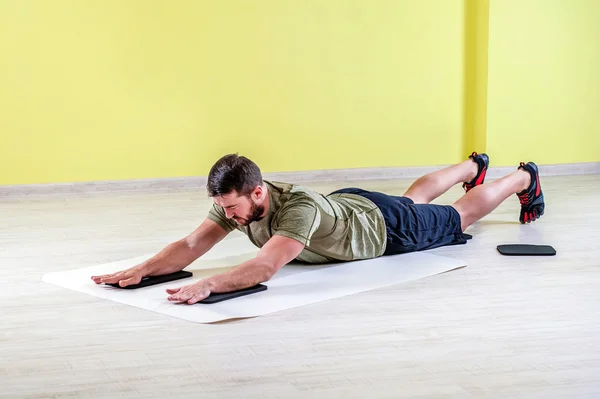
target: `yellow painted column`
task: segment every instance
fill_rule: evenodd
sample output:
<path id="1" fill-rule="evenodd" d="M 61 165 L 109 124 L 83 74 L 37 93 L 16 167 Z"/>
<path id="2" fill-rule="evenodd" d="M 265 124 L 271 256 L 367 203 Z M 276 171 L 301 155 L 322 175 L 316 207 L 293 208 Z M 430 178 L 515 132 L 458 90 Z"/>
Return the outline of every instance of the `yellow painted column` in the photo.
<path id="1" fill-rule="evenodd" d="M 466 0 L 465 37 L 466 58 L 465 63 L 465 139 L 464 153 L 469 154 L 473 151 L 482 153 L 487 151 L 487 96 L 488 74 L 488 43 L 489 21 L 489 0 Z"/>

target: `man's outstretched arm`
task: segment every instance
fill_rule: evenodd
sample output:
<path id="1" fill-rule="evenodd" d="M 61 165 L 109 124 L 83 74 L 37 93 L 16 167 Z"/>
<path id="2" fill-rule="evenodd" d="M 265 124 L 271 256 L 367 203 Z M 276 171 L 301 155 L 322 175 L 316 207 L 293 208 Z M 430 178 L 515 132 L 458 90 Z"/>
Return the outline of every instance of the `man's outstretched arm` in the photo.
<path id="1" fill-rule="evenodd" d="M 282 267 L 296 258 L 304 248 L 304 244 L 296 240 L 276 234 L 262 247 L 256 257 L 243 263 L 231 270 L 202 280 L 194 284 L 167 290 L 170 295 L 167 300 L 192 304 L 207 297 L 212 293 L 228 292 L 250 287 L 269 280 Z"/>
<path id="2" fill-rule="evenodd" d="M 111 284 L 116 283 L 123 287 L 130 285 L 138 284 L 143 277 L 163 275 L 173 273 L 182 270 L 198 258 L 203 255 L 226 236 L 227 232 L 223 228 L 213 221 L 209 219 L 205 219 L 196 229 L 187 236 L 168 245 L 154 256 L 135 266 L 125 270 L 110 274 L 91 277 L 96 284 L 105 283 Z"/>

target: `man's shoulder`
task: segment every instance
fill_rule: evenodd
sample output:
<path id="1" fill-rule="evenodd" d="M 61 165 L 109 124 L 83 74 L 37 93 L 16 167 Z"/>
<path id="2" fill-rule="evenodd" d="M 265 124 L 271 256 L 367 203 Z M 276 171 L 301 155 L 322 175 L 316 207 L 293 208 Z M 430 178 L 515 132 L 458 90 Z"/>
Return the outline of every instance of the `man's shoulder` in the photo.
<path id="1" fill-rule="evenodd" d="M 314 190 L 299 184 L 277 181 L 270 181 L 264 180 L 268 185 L 282 195 L 299 195 L 320 196 L 321 194 Z"/>
<path id="2" fill-rule="evenodd" d="M 296 217 L 301 214 L 305 214 L 309 218 L 315 213 L 320 211 L 328 206 L 326 201 L 320 193 L 298 184 L 289 183 L 274 181 L 267 182 L 274 191 L 275 203 L 275 212 L 276 218 L 285 217 L 283 216 L 292 214 Z"/>
<path id="3" fill-rule="evenodd" d="M 318 192 L 302 185 L 275 181 L 269 181 L 267 183 L 273 191 L 273 194 L 277 199 L 279 206 L 290 205 L 297 203 L 310 203 L 319 204 L 324 200 L 324 196 Z"/>

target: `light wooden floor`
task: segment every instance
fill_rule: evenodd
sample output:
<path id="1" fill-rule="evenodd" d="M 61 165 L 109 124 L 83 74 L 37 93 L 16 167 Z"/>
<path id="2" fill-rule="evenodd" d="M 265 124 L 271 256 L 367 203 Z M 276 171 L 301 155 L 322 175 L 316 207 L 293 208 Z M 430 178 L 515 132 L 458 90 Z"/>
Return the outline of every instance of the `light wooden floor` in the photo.
<path id="1" fill-rule="evenodd" d="M 70 269 L 137 256 L 157 250 L 188 233 L 201 221 L 210 203 L 200 187 L 198 191 L 33 197 L 17 199 L 0 198 L 0 397 L 5 398 L 276 398 L 491 398 L 599 398 L 600 390 L 600 175 L 569 177 L 545 177 L 542 182 L 547 200 L 547 214 L 533 225 L 518 224 L 518 199 L 514 197 L 468 231 L 475 236 L 467 245 L 437 249 L 431 252 L 466 259 L 469 267 L 438 276 L 261 317 L 214 325 L 196 324 L 55 287 L 39 281 L 44 272 Z M 499 256 L 495 248 L 499 243 L 549 243 L 559 251 L 556 257 L 523 258 Z M 401 195 L 410 180 L 308 185 L 324 192 L 350 184 Z M 458 185 L 436 202 L 451 203 L 462 193 Z"/>

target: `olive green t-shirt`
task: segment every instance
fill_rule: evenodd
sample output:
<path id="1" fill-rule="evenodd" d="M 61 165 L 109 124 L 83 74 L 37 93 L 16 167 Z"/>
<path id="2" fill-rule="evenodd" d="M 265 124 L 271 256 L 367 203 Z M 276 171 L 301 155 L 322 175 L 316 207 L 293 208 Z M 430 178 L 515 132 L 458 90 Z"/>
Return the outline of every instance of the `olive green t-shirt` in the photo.
<path id="1" fill-rule="evenodd" d="M 380 210 L 372 201 L 358 195 L 344 193 L 325 196 L 301 186 L 287 183 L 265 181 L 268 189 L 270 202 L 268 213 L 262 220 L 253 222 L 248 226 L 242 226 L 226 217 L 223 208 L 214 203 L 207 217 L 216 222 L 229 233 L 236 229 L 246 234 L 254 245 L 260 248 L 273 236 L 279 234 L 299 241 L 306 246 L 296 259 L 308 263 L 324 263 L 334 261 L 346 261 L 378 257 L 384 253 L 386 246 L 386 225 Z"/>

